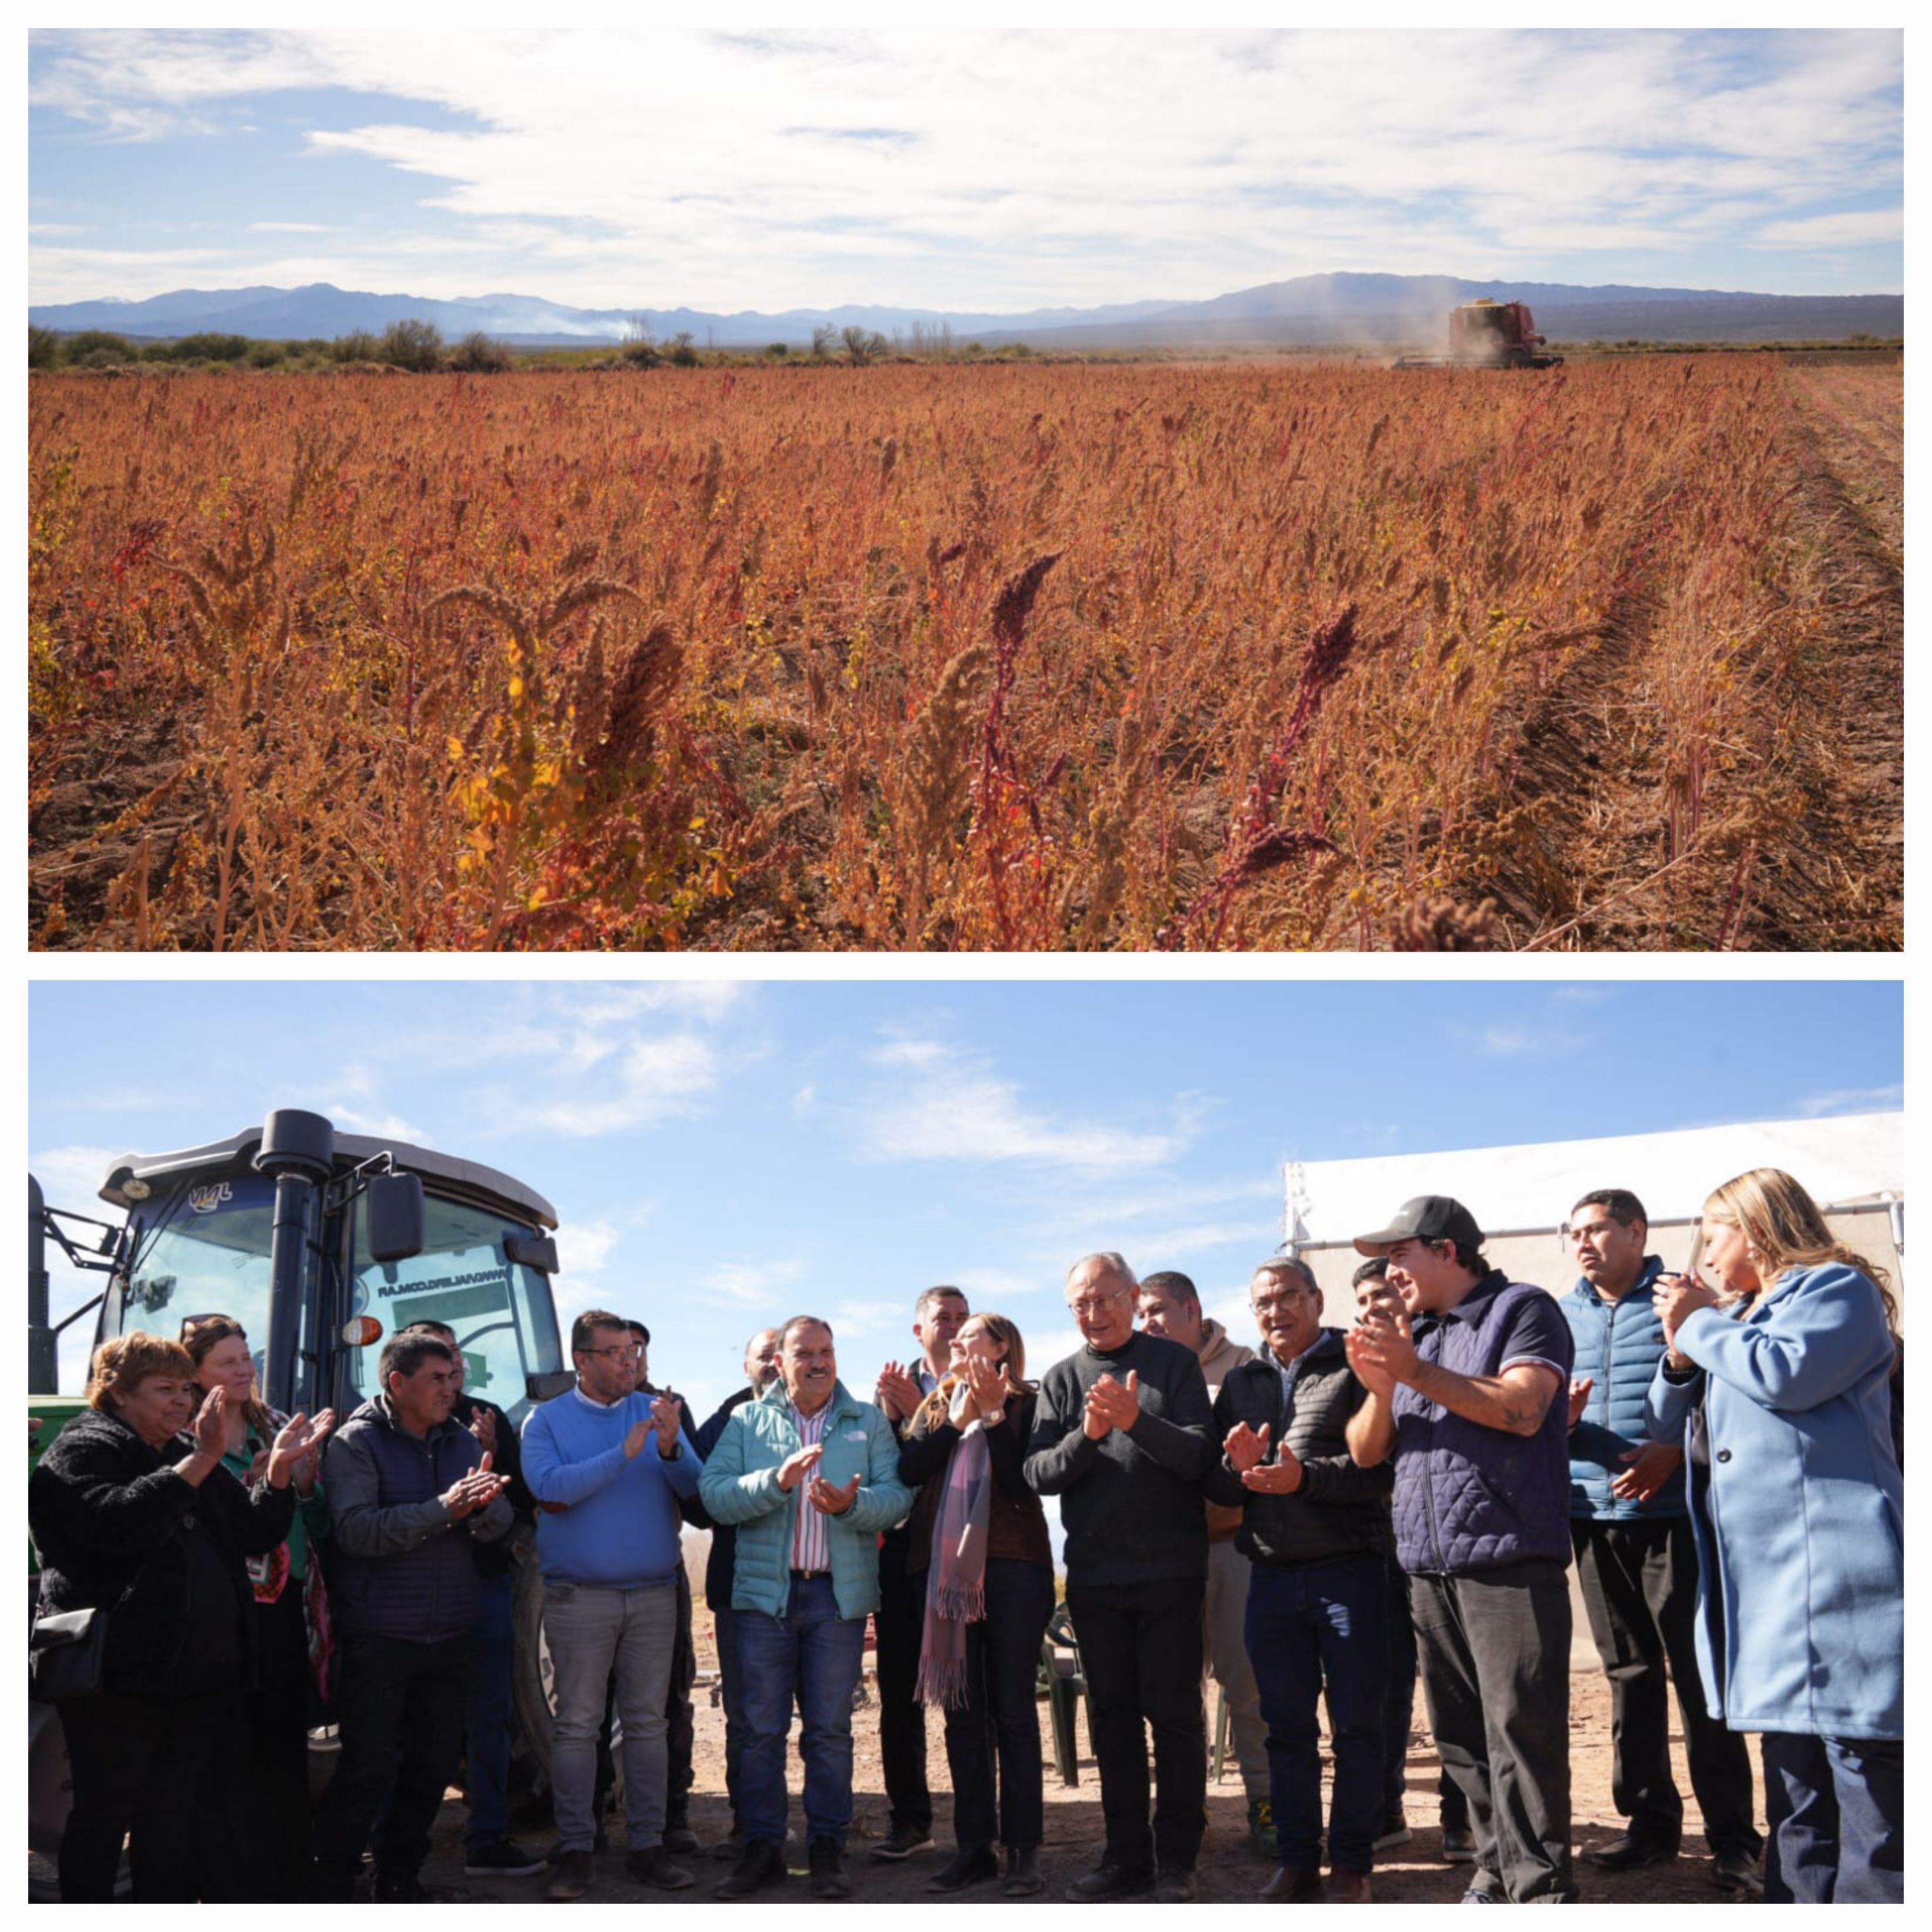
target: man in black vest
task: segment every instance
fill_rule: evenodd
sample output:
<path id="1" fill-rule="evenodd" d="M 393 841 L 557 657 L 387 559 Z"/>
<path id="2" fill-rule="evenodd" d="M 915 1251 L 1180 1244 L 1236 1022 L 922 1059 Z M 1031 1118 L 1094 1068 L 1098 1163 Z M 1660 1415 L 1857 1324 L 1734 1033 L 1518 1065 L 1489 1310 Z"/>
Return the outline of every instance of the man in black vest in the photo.
<path id="1" fill-rule="evenodd" d="M 1478 1853 L 1467 1902 L 1572 1902 L 1568 1665 L 1572 1613 L 1564 1573 L 1570 1558 L 1567 1388 L 1574 1343 L 1556 1302 L 1540 1288 L 1513 1282 L 1481 1256 L 1482 1234 L 1467 1209 L 1450 1197 L 1424 1196 L 1406 1202 L 1389 1227 L 1355 1240 L 1364 1255 L 1384 1255 L 1402 1310 L 1370 1310 L 1348 1338 L 1348 1360 L 1368 1392 L 1348 1429 L 1351 1454 L 1366 1468 L 1395 1456 L 1394 1515 L 1399 1557 L 1412 1580 L 1412 1609 L 1427 1706 L 1442 1760 L 1468 1796 Z"/>
<path id="2" fill-rule="evenodd" d="M 481 1599 L 474 1545 L 501 1539 L 512 1526 L 507 1485 L 471 1432 L 451 1418 L 459 1384 L 452 1349 L 440 1338 L 416 1330 L 394 1336 L 383 1349 L 378 1370 L 381 1391 L 357 1408 L 330 1442 L 322 1473 L 332 1514 L 327 1571 L 338 1642 L 340 1762 L 317 1810 L 314 1832 L 319 1896 L 346 1902 L 386 1791 L 390 1801 L 375 1844 L 378 1902 L 421 1902 L 428 1897 L 418 1880 L 432 1826 L 461 1754 Z"/>

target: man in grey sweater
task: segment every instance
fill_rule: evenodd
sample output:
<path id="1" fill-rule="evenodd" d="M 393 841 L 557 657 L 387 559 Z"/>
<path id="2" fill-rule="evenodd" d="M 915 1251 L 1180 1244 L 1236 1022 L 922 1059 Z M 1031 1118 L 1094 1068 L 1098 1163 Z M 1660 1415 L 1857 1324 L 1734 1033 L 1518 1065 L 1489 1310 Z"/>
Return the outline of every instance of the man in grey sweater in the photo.
<path id="1" fill-rule="evenodd" d="M 1134 1329 L 1137 1280 L 1120 1254 L 1107 1251 L 1085 1257 L 1068 1273 L 1066 1298 L 1086 1345 L 1043 1376 L 1025 1474 L 1040 1494 L 1060 1496 L 1068 1581 L 1067 1600 L 1088 1678 L 1106 1830 L 1106 1847 L 1099 1868 L 1067 1888 L 1071 1900 L 1127 1900 L 1154 1890 L 1163 1902 L 1193 1899 L 1205 1802 L 1206 1748 L 1200 1692 L 1208 1541 L 1200 1482 L 1216 1455 L 1205 1382 L 1193 1350 Z M 1145 1726 L 1152 1729 L 1157 1797 L 1150 1829 Z"/>

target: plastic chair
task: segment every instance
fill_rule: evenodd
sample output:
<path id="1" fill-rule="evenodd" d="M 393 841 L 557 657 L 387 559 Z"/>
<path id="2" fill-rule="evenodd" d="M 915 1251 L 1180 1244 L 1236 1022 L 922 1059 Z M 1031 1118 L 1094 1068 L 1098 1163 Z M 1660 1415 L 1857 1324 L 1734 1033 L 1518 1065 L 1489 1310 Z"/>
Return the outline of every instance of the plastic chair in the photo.
<path id="1" fill-rule="evenodd" d="M 1054 1766 L 1064 1784 L 1071 1787 L 1078 1784 L 1077 1699 L 1089 1697 L 1088 1687 L 1068 1610 L 1063 1602 L 1057 1605 L 1048 1623 L 1042 1648 L 1040 1672 L 1049 1701 Z M 1090 1698 L 1088 1705 L 1088 1735 L 1093 1734 Z"/>

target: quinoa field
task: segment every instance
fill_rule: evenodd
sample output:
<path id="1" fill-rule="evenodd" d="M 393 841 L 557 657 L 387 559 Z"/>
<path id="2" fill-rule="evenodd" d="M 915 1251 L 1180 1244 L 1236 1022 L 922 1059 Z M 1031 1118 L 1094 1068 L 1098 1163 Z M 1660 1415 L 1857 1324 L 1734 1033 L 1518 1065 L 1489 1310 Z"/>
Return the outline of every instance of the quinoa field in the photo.
<path id="1" fill-rule="evenodd" d="M 36 946 L 124 949 L 1894 949 L 1902 944 L 1902 369 L 1753 355 L 1606 358 L 1532 374 L 1309 363 L 812 366 L 455 376 L 36 375 L 29 382 L 29 934 Z"/>

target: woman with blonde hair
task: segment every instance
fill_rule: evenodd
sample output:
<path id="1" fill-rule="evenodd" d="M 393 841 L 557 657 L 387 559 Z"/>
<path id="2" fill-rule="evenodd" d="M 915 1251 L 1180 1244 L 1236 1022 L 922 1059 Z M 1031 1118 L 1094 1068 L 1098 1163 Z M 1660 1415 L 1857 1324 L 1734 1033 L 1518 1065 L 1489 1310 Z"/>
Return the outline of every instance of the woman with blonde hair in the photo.
<path id="1" fill-rule="evenodd" d="M 1653 1295 L 1667 1337 L 1647 1406 L 1654 1438 L 1684 1438 L 1700 1564 L 1697 1653 L 1708 1704 L 1732 1730 L 1760 1732 L 1767 1799 L 1766 1898 L 1770 1902 L 1900 1902 L 1903 1897 L 1903 1485 L 1892 1434 L 1891 1384 L 1899 1360 L 1888 1277 L 1833 1237 L 1815 1202 L 1789 1174 L 1761 1168 L 1728 1181 L 1706 1200 L 1702 1221 L 1701 1274 L 1660 1277 Z"/>
<path id="2" fill-rule="evenodd" d="M 254 1606 L 256 1671 L 248 1692 L 245 1749 L 230 1766 L 227 1787 L 237 1810 L 236 1839 L 247 1898 L 254 1902 L 298 1901 L 308 1898 L 313 1876 L 308 1771 L 312 1658 L 326 1664 L 328 1625 L 314 1544 L 326 1531 L 328 1512 L 317 1476 L 320 1437 L 291 1473 L 298 1505 L 286 1540 L 247 1564 Z M 194 1366 L 198 1408 L 223 1390 L 225 1435 L 221 1466 L 244 1486 L 256 1479 L 275 1436 L 287 1420 L 262 1400 L 247 1335 L 238 1320 L 222 1313 L 184 1319 L 179 1337 Z"/>
<path id="3" fill-rule="evenodd" d="M 1036 1685 L 1042 1637 L 1054 1603 L 1052 1554 L 1040 1500 L 1025 1481 L 1023 1466 L 1037 1394 L 1024 1381 L 1024 1344 L 1016 1324 L 1002 1315 L 978 1314 L 966 1321 L 952 1342 L 950 1370 L 914 1414 L 900 1454 L 899 1480 L 921 1487 L 909 1522 L 909 1574 L 927 1571 L 926 1603 L 917 1688 L 922 1699 L 944 1706 L 946 1751 L 954 1795 L 955 1857 L 930 1882 L 932 1891 L 956 1892 L 1000 1876 L 995 1842 L 1007 1849 L 1004 1894 L 1024 1897 L 1042 1889 L 1036 1856 L 1044 1834 L 1042 1761 Z"/>

